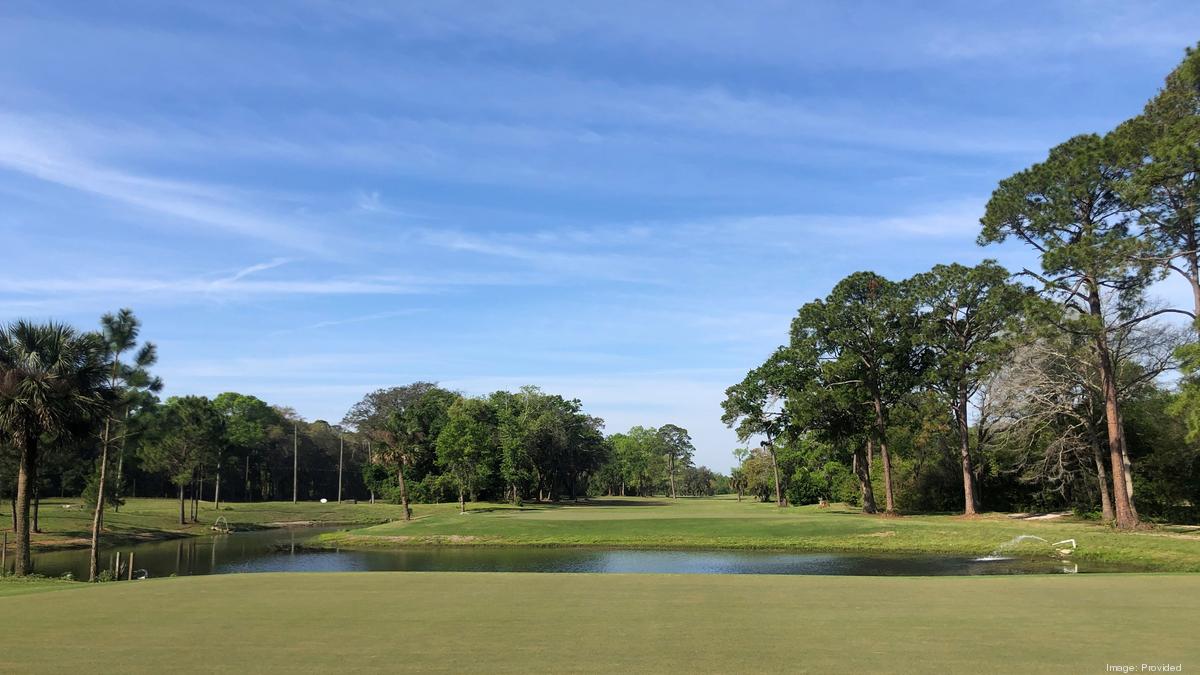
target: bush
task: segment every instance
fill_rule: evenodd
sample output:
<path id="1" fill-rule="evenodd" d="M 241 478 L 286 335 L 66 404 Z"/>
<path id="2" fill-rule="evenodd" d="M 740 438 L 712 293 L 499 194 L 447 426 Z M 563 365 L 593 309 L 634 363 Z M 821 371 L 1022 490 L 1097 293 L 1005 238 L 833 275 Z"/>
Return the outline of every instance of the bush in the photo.
<path id="1" fill-rule="evenodd" d="M 789 503 L 793 505 L 804 505 L 818 503 L 825 493 L 824 481 L 802 466 L 795 470 L 787 486 L 786 495 Z"/>
<path id="2" fill-rule="evenodd" d="M 838 462 L 829 462 L 816 471 L 801 467 L 797 468 L 788 482 L 786 493 L 789 503 L 795 505 L 816 504 L 823 498 L 831 502 L 844 502 L 856 506 L 861 498 L 857 479 L 848 468 Z"/>
<path id="3" fill-rule="evenodd" d="M 830 489 L 828 499 L 832 502 L 842 502 L 856 506 L 860 505 L 861 493 L 858 480 L 849 467 L 837 462 L 829 462 L 823 467 Z"/>

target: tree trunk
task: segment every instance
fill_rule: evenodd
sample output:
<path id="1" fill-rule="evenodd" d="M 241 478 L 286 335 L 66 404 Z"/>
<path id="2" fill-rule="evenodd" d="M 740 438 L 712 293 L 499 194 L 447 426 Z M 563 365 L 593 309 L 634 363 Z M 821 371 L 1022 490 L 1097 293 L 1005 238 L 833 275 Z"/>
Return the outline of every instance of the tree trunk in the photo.
<path id="1" fill-rule="evenodd" d="M 866 454 L 862 446 L 858 446 L 855 450 L 854 468 L 859 481 L 863 504 L 862 508 L 864 513 L 872 514 L 877 513 L 877 507 L 870 478 L 869 465 L 866 460 Z M 868 448 L 871 442 L 868 441 Z"/>
<path id="2" fill-rule="evenodd" d="M 1140 525 L 1127 484 L 1124 450 L 1125 442 L 1118 389 L 1116 385 L 1113 365 L 1106 332 L 1102 324 L 1094 339 L 1105 406 L 1105 413 L 1112 474 L 1115 518 L 1116 526 L 1121 529 L 1135 529 Z M 1093 284 L 1089 284 L 1089 300 L 1091 315 L 1102 322 L 1103 313 L 1098 288 Z"/>
<path id="3" fill-rule="evenodd" d="M 672 453 L 669 457 L 669 478 L 671 494 L 671 499 L 676 499 L 677 497 L 676 493 L 675 478 L 674 457 Z"/>
<path id="4" fill-rule="evenodd" d="M 965 386 L 960 385 L 955 412 L 955 416 L 958 430 L 963 477 L 964 497 L 964 514 L 969 516 L 978 514 L 978 502 L 975 492 L 974 475 L 970 453 L 970 446 L 968 412 L 968 396 Z"/>
<path id="5" fill-rule="evenodd" d="M 403 470 L 403 461 L 401 461 L 398 466 L 398 480 L 400 495 L 404 516 L 404 520 L 408 521 L 411 520 L 411 510 L 409 506 Z"/>
<path id="6" fill-rule="evenodd" d="M 184 483 L 180 483 L 178 487 L 179 493 L 179 523 L 186 526 L 185 509 Z"/>
<path id="7" fill-rule="evenodd" d="M 768 440 L 768 447 L 772 461 L 772 465 L 774 476 L 775 498 L 778 507 L 783 507 L 784 503 L 781 488 L 781 484 L 775 448 L 773 441 Z"/>
<path id="8" fill-rule="evenodd" d="M 882 401 L 876 397 L 874 401 L 875 415 L 875 427 L 876 439 L 880 447 L 880 452 L 883 466 L 885 494 L 886 513 L 895 514 L 895 506 L 890 457 L 887 444 L 886 421 L 883 411 Z"/>
<path id="9" fill-rule="evenodd" d="M 1191 230 L 1187 237 L 1187 250 L 1191 252 L 1186 255 L 1188 263 L 1187 279 L 1193 293 L 1194 311 L 1194 327 L 1200 332 L 1200 254 L 1197 253 L 1198 245 L 1195 235 L 1195 230 Z"/>
<path id="10" fill-rule="evenodd" d="M 91 533 L 89 565 L 89 575 L 88 579 L 91 583 L 96 581 L 99 570 L 98 548 L 105 500 L 106 474 L 111 428 L 111 418 L 106 418 L 102 440 L 102 447 L 99 471 L 99 479 Z"/>
<path id="11" fill-rule="evenodd" d="M 33 434 L 26 434 L 24 446 L 20 454 L 17 484 L 16 503 L 14 510 L 16 537 L 16 556 L 13 573 L 17 576 L 25 576 L 31 572 L 30 539 L 30 512 L 31 490 L 30 479 L 36 472 L 37 437 Z"/>
<path id="12" fill-rule="evenodd" d="M 465 501 L 464 490 L 460 485 L 459 490 L 459 495 L 460 513 L 465 513 Z"/>
<path id="13" fill-rule="evenodd" d="M 293 477 L 293 482 L 292 499 L 293 503 L 297 503 L 298 499 L 298 424 L 294 424 L 294 428 Z M 403 490 L 403 484 L 401 488 Z"/>
<path id="14" fill-rule="evenodd" d="M 1097 477 L 1101 500 L 1102 518 L 1105 522 L 1111 522 L 1114 518 L 1113 508 L 1109 490 L 1107 472 L 1105 468 L 1098 438 L 1094 429 L 1089 429 L 1089 433 Z"/>
<path id="15" fill-rule="evenodd" d="M 116 470 L 116 479 L 114 485 L 114 498 L 115 496 L 114 510 L 119 512 L 122 486 L 123 472 L 123 461 L 127 443 L 129 409 L 127 405 L 124 411 L 125 426 L 121 437 L 121 441 Z"/>
<path id="16" fill-rule="evenodd" d="M 40 507 L 40 488 L 35 474 L 33 485 L 32 528 L 33 533 L 41 533 L 39 521 Z"/>
<path id="17" fill-rule="evenodd" d="M 198 522 L 199 505 L 199 493 L 197 489 L 197 482 L 200 480 L 199 471 L 193 473 L 193 479 L 191 489 L 191 522 L 196 523 Z"/>
<path id="18" fill-rule="evenodd" d="M 1122 452 L 1121 454 L 1125 477 L 1125 486 L 1130 502 L 1130 507 L 1135 518 L 1138 518 L 1136 507 L 1134 503 L 1134 491 L 1132 466 L 1128 452 L 1128 442 L 1122 444 Z M 1123 416 L 1121 417 L 1121 428 L 1124 429 Z"/>
<path id="19" fill-rule="evenodd" d="M 215 489 L 214 492 L 214 510 L 219 511 L 220 505 L 220 492 L 221 470 L 221 465 L 219 460 L 216 465 Z"/>

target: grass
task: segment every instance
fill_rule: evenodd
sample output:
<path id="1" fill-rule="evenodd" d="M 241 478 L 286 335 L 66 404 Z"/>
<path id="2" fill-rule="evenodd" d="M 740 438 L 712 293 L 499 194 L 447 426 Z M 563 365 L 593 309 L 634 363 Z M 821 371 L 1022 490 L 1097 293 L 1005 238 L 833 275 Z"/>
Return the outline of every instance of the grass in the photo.
<path id="1" fill-rule="evenodd" d="M 1098 523 L 1069 518 L 1051 521 L 1015 520 L 999 513 L 970 519 L 954 516 L 911 516 L 896 518 L 864 515 L 851 508 L 778 508 L 771 504 L 731 499 L 666 499 L 606 498 L 583 504 L 526 505 L 520 508 L 497 504 L 473 505 L 467 514 L 458 514 L 457 505 L 417 505 L 413 522 L 399 521 L 320 536 L 322 545 L 345 547 L 391 547 L 411 545 L 513 545 L 649 548 L 764 549 L 823 552 L 985 554 L 1020 534 L 1033 534 L 1049 540 L 1077 539 L 1079 560 L 1126 565 L 1140 570 L 1200 572 L 1200 535 L 1161 528 L 1148 532 L 1122 533 Z"/>
<path id="2" fill-rule="evenodd" d="M 385 522 L 403 516 L 399 505 L 302 502 L 223 503 L 219 512 L 214 510 L 211 502 L 201 502 L 199 522 L 182 525 L 178 522 L 178 501 L 169 499 L 129 499 L 119 511 L 105 509 L 105 544 L 120 545 L 151 540 L 207 534 L 218 517 L 223 516 L 236 529 L 252 529 L 290 524 L 327 525 L 359 525 Z M 89 544 L 93 512 L 79 499 L 44 499 L 40 505 L 39 523 L 44 533 L 32 535 L 32 546 L 42 550 L 85 547 Z M 9 530 L 10 547 L 12 538 L 10 505 L 6 500 L 0 508 L 0 530 Z"/>
<path id="3" fill-rule="evenodd" d="M 77 586 L 70 592 L 0 598 L 4 622 L 1 672 L 160 672 L 165 668 L 212 672 L 334 672 L 352 671 L 507 672 L 1105 672 L 1106 664 L 1182 664 L 1186 673 L 1200 662 L 1200 644 L 1194 638 L 1200 577 L 1181 575 L 1097 575 L 1025 577 L 829 577 L 728 575 L 383 573 L 226 575 Z"/>
<path id="4" fill-rule="evenodd" d="M 29 577 L 21 577 L 5 576 L 0 578 L 0 598 L 8 596 L 20 595 L 59 590 L 67 590 L 81 587 L 81 584 L 66 580 L 33 576 Z"/>
<path id="5" fill-rule="evenodd" d="M 988 554 L 1000 543 L 1022 534 L 1033 534 L 1053 541 L 1074 538 L 1079 544 L 1075 557 L 1082 561 L 1124 565 L 1137 570 L 1200 572 L 1200 534 L 1162 527 L 1146 532 L 1120 533 L 1098 523 L 1067 518 L 1051 521 L 1015 520 L 999 513 L 970 519 L 947 515 L 893 517 L 867 516 L 849 508 L 778 508 L 771 504 L 725 497 L 712 499 L 606 498 L 581 503 L 529 504 L 519 508 L 504 504 L 470 504 L 467 515 L 459 515 L 457 504 L 414 505 L 414 521 L 402 522 L 400 506 L 389 504 L 333 504 L 276 502 L 224 505 L 219 513 L 204 502 L 198 524 L 178 525 L 177 501 L 161 499 L 132 499 L 119 511 L 106 514 L 105 544 L 110 546 L 156 539 L 205 534 L 216 517 L 223 516 L 238 530 L 289 524 L 344 525 L 355 529 L 320 536 L 322 545 L 361 548 L 424 545 L 513 545 L 648 548 L 764 549 L 820 552 Z M 42 549 L 87 546 L 91 515 L 77 500 L 44 500 L 41 510 L 42 535 L 35 535 L 35 545 Z M 10 523 L 7 511 L 0 511 L 0 524 Z"/>

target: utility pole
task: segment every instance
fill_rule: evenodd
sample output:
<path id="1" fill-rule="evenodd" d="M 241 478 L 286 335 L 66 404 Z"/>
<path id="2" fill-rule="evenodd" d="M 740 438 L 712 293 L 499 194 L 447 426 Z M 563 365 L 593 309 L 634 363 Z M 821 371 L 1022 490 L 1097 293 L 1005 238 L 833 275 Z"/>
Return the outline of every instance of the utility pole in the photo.
<path id="1" fill-rule="evenodd" d="M 293 478 L 293 503 L 297 503 L 298 499 L 298 423 L 294 423 L 294 455 Z"/>
<path id="2" fill-rule="evenodd" d="M 337 495 L 338 503 L 342 503 L 342 476 L 344 452 L 344 435 L 339 434 L 339 454 L 338 477 L 338 493 Z"/>

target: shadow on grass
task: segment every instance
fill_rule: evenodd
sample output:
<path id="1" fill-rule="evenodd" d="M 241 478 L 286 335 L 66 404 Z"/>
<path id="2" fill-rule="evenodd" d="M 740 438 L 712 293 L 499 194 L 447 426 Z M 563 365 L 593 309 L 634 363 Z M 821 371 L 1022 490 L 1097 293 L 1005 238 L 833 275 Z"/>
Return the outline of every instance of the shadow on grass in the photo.
<path id="1" fill-rule="evenodd" d="M 574 507 L 631 507 L 654 506 L 667 506 L 671 502 L 661 501 L 627 501 L 617 498 L 610 499 L 596 498 L 594 499 L 564 500 L 549 502 L 527 501 L 520 506 L 502 505 L 480 507 L 472 506 L 467 512 L 472 513 L 493 513 L 542 511 Z"/>

